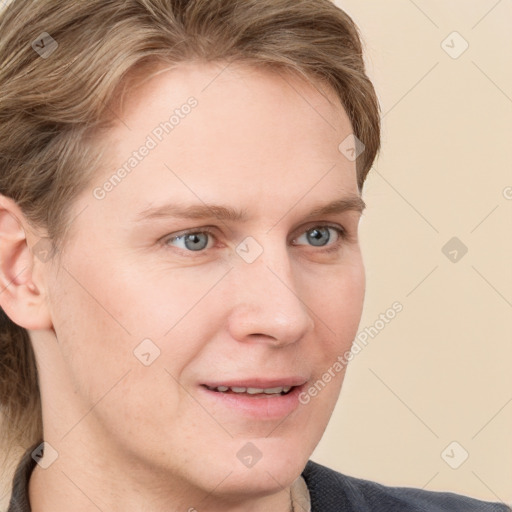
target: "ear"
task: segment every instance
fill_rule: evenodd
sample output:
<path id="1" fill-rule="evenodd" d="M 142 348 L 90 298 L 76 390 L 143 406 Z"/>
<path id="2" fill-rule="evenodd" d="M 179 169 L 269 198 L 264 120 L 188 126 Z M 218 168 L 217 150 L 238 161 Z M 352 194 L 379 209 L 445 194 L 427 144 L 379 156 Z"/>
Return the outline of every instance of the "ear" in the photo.
<path id="1" fill-rule="evenodd" d="M 28 330 L 51 329 L 52 325 L 50 313 L 46 300 L 45 292 L 41 269 L 43 262 L 31 253 L 27 238 L 27 233 L 31 232 L 26 218 L 16 203 L 11 199 L 0 194 L 0 305 L 9 318 L 18 325 Z"/>

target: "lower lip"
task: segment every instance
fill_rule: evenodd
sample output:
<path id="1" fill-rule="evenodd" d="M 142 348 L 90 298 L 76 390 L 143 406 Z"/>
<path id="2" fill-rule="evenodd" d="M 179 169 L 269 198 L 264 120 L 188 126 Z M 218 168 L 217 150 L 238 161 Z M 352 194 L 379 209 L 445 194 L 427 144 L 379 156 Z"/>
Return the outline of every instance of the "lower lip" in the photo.
<path id="1" fill-rule="evenodd" d="M 271 396 L 262 394 L 251 396 L 245 394 L 225 393 L 210 390 L 204 386 L 200 386 L 201 391 L 206 398 L 245 416 L 256 419 L 266 419 L 270 420 L 283 418 L 290 414 L 299 407 L 299 402 L 298 397 L 305 385 L 295 387 L 286 395 Z"/>

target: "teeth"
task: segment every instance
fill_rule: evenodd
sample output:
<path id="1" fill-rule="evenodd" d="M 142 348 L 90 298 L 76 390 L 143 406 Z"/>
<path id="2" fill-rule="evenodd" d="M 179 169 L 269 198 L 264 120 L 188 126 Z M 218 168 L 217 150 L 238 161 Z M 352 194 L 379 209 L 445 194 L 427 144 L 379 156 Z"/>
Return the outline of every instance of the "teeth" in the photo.
<path id="1" fill-rule="evenodd" d="M 285 389 L 282 387 L 277 387 L 273 388 L 268 388 L 262 391 L 266 394 L 282 393 L 281 392 Z"/>
<path id="2" fill-rule="evenodd" d="M 247 393 L 250 394 L 256 394 L 263 393 L 264 391 L 264 389 L 256 388 L 247 388 Z"/>
<path id="3" fill-rule="evenodd" d="M 291 386 L 278 387 L 270 388 L 255 388 L 235 387 L 219 386 L 217 387 L 207 387 L 211 390 L 222 392 L 226 392 L 230 390 L 235 393 L 246 393 L 252 395 L 258 394 L 262 394 L 262 393 L 271 395 L 276 394 L 287 393 L 291 390 Z"/>

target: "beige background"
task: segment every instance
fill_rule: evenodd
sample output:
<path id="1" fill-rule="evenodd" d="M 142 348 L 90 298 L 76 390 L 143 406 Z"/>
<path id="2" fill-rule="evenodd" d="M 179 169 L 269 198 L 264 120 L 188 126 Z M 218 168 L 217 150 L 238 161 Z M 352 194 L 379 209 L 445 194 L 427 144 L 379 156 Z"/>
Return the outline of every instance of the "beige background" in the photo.
<path id="1" fill-rule="evenodd" d="M 369 73 L 378 91 L 383 117 L 383 150 L 366 183 L 364 198 L 368 206 L 361 225 L 367 277 L 366 305 L 359 331 L 371 325 L 397 300 L 404 309 L 351 361 L 339 402 L 324 437 L 312 458 L 339 471 L 388 484 L 413 486 L 433 490 L 450 490 L 489 500 L 512 502 L 512 286 L 512 187 L 512 132 L 512 2 L 508 0 L 388 0 L 339 0 L 335 3 L 345 10 L 360 27 L 366 48 Z M 440 455 L 452 441 L 457 441 L 470 455 L 458 469 L 452 469 Z M 467 50 L 455 60 L 440 45 L 455 30 L 470 44 Z M 454 264 L 441 249 L 454 235 L 468 248 L 468 252 Z M 446 43 L 450 52 L 463 50 L 462 42 L 452 36 Z M 458 447 L 446 458 L 452 463 L 459 461 L 462 453 Z"/>

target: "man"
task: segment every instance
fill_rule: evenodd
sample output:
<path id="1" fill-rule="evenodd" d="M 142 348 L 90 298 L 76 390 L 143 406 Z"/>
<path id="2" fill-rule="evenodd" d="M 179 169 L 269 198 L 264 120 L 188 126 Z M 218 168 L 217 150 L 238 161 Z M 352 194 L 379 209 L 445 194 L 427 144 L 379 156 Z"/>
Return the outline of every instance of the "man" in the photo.
<path id="1" fill-rule="evenodd" d="M 167 2 L 161 1 L 97 2 L 66 8 L 51 0 L 37 14 L 22 0 L 4 24 L 15 27 L 14 13 L 41 25 L 59 46 L 66 76 L 88 80 L 88 72 L 104 82 L 81 103 L 76 97 L 77 84 L 65 84 L 66 101 L 61 101 L 48 85 L 44 91 L 46 114 L 75 157 L 76 167 L 62 164 L 68 156 L 55 152 L 59 162 L 47 177 L 43 163 L 21 182 L 3 186 L 0 207 L 1 306 L 10 320 L 29 334 L 37 365 L 44 434 L 28 448 L 15 476 L 10 510 L 208 511 L 371 510 L 507 510 L 504 506 L 453 495 L 389 488 L 338 474 L 308 460 L 326 427 L 342 386 L 344 371 L 337 373 L 319 395 L 306 402 L 298 400 L 352 344 L 361 316 L 366 282 L 358 237 L 358 223 L 364 207 L 360 189 L 378 148 L 378 117 L 373 100 L 348 85 L 344 102 L 333 84 L 361 78 L 361 56 L 346 16 L 328 2 Z M 289 68 L 262 65 L 272 58 L 282 61 L 293 45 L 310 47 L 309 58 L 324 53 L 345 22 L 346 49 L 330 48 L 353 65 L 332 84 Z M 65 229 L 58 235 L 58 222 L 34 223 L 35 214 L 20 191 L 32 183 L 33 197 L 42 204 L 45 189 L 62 202 Z M 131 57 L 155 50 L 160 44 L 162 61 L 138 61 L 121 80 L 120 70 Z M 79 182 L 72 200 L 54 191 L 67 175 Z M 35 45 L 45 55 L 36 66 L 60 69 L 43 50 L 54 43 L 44 35 Z M 71 38 L 81 44 L 77 34 L 88 35 L 90 52 L 70 47 Z M 15 124 L 14 107 L 5 100 L 2 106 Z M 108 61 L 124 89 L 114 88 Z M 75 147 L 69 132 L 83 127 Z M 71 105 L 81 110 L 83 117 L 66 114 Z M 345 140 L 356 155 L 339 152 Z M 332 19 L 332 29 L 311 22 Z M 238 54 L 225 45 L 237 40 Z M 79 181 L 91 161 L 88 180 Z M 71 64 L 74 51 L 83 61 Z M 322 53 L 312 48 L 322 42 Z"/>

